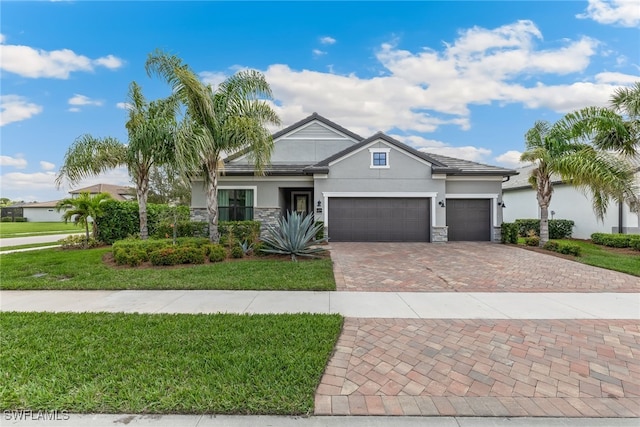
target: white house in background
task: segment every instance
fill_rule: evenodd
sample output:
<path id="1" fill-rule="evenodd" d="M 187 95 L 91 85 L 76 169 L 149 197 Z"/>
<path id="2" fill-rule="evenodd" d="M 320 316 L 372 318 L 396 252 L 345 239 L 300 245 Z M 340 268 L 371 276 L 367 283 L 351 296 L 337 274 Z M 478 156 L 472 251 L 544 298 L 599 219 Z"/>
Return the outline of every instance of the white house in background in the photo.
<path id="1" fill-rule="evenodd" d="M 640 234 L 640 226 L 638 213 L 631 210 L 628 204 L 610 203 L 603 221 L 599 220 L 594 213 L 590 194 L 563 183 L 558 176 L 553 182 L 554 189 L 549 210 L 549 218 L 573 220 L 575 224 L 572 236 L 579 239 L 589 239 L 592 233 L 598 232 L 609 233 L 615 233 L 622 232 L 630 234 Z M 534 166 L 528 166 L 517 170 L 519 174 L 512 177 L 502 185 L 504 207 L 503 212 L 503 221 L 512 222 L 517 219 L 540 218 L 540 212 L 535 191 L 528 182 L 529 177 Z M 633 162 L 637 167 L 636 178 L 640 185 L 640 158 L 636 158 Z"/>
<path id="2" fill-rule="evenodd" d="M 59 200 L 45 202 L 27 203 L 14 206 L 23 208 L 23 217 L 27 218 L 27 222 L 59 222 L 63 221 L 62 217 L 64 211 L 56 212 L 56 206 Z M 105 192 L 111 195 L 114 199 L 119 201 L 132 200 L 136 200 L 135 188 L 106 184 L 97 184 L 91 186 L 73 190 L 69 192 L 72 198 L 78 197 L 82 193 L 87 192 L 92 195 L 94 195 Z"/>

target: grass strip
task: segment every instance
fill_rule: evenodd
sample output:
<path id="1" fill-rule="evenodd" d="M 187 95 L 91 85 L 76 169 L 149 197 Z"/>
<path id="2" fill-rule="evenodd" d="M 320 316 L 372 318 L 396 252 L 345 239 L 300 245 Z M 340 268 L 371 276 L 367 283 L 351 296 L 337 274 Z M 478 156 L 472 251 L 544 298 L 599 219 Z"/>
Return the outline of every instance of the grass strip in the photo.
<path id="1" fill-rule="evenodd" d="M 581 256 L 576 258 L 576 261 L 589 265 L 594 266 L 638 276 L 640 276 L 640 252 L 628 253 L 598 245 L 589 242 L 577 240 L 558 240 L 556 241 L 578 245 L 581 249 Z"/>
<path id="2" fill-rule="evenodd" d="M 54 247 L 59 246 L 59 243 L 55 242 L 50 242 L 46 243 L 38 243 L 21 245 L 11 246 L 0 247 L 0 253 L 12 250 L 24 249 L 35 248 L 44 247 L 42 248 L 49 247 Z"/>
<path id="3" fill-rule="evenodd" d="M 105 248 L 87 250 L 72 250 L 46 249 L 35 251 L 5 254 L 0 259 L 0 284 L 3 289 L 41 290 L 48 289 L 58 290 L 67 289 L 82 290 L 167 289 L 232 290 L 335 290 L 335 282 L 330 259 L 308 260 L 297 262 L 269 259 L 257 259 L 233 261 L 204 265 L 138 269 L 109 267 L 101 259 L 111 249 Z"/>
<path id="4" fill-rule="evenodd" d="M 0 313 L 2 340 L 0 350 L 0 406 L 2 410 L 66 411 L 77 413 L 156 413 L 277 414 L 283 415 L 312 414 L 314 393 L 341 329 L 343 319 L 337 315 L 293 314 L 285 315 L 195 315 L 84 313 L 9 313 Z"/>
<path id="5" fill-rule="evenodd" d="M 21 223 L 7 222 L 0 222 L 0 238 L 22 237 L 37 236 L 51 234 L 82 233 L 84 229 L 72 223 L 56 222 L 25 222 Z"/>

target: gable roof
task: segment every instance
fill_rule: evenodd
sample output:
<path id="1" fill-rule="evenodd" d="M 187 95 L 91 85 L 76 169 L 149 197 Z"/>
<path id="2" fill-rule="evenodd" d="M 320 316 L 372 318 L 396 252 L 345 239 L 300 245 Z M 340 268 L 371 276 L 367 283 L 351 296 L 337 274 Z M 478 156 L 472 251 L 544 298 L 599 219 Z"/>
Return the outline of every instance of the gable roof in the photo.
<path id="1" fill-rule="evenodd" d="M 314 111 L 311 115 L 273 134 L 272 137 L 274 140 L 294 131 L 299 128 L 305 125 L 314 121 L 318 121 L 358 141 L 362 141 L 364 138 L 328 119 L 322 116 L 315 112 Z"/>
<path id="2" fill-rule="evenodd" d="M 105 184 L 101 183 L 86 187 L 69 191 L 70 194 L 75 195 L 82 193 L 96 194 L 103 193 L 107 193 L 111 195 L 114 199 L 119 201 L 130 200 L 124 196 L 135 196 L 135 190 L 129 187 L 117 186 L 118 185 Z"/>
<path id="3" fill-rule="evenodd" d="M 307 172 L 324 173 L 328 173 L 330 164 L 352 153 L 377 140 L 382 140 L 386 143 L 411 154 L 431 164 L 433 173 L 443 173 L 449 175 L 500 175 L 504 176 L 517 175 L 516 171 L 512 170 L 449 157 L 421 151 L 415 149 L 381 132 L 378 132 L 372 136 L 346 149 L 341 151 L 306 169 Z"/>

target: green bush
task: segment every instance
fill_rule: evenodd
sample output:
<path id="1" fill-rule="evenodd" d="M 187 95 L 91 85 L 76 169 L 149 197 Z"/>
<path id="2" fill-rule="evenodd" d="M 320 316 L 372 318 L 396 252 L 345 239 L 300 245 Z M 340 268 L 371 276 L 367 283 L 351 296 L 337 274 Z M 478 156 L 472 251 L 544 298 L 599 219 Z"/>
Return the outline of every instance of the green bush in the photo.
<path id="1" fill-rule="evenodd" d="M 226 258 L 227 254 L 225 249 L 222 245 L 218 244 L 211 244 L 206 247 L 206 253 L 209 258 L 210 262 L 221 262 Z"/>
<path id="2" fill-rule="evenodd" d="M 253 243 L 257 241 L 260 235 L 260 229 L 261 223 L 257 221 L 224 221 L 219 223 L 218 228 L 220 236 L 220 243 L 228 247 L 233 247 L 236 243 L 243 242 Z"/>
<path id="3" fill-rule="evenodd" d="M 120 248 L 113 251 L 114 259 L 117 265 L 127 265 L 133 267 L 139 266 L 141 264 L 149 260 L 149 254 L 144 250 L 138 248 L 134 249 L 127 250 L 123 248 Z"/>
<path id="4" fill-rule="evenodd" d="M 573 220 L 553 219 L 548 220 L 549 228 L 549 239 L 562 239 L 571 238 L 573 228 L 575 224 Z M 516 219 L 515 223 L 518 227 L 518 234 L 523 237 L 528 235 L 529 231 L 533 230 L 538 237 L 540 233 L 540 219 Z"/>
<path id="5" fill-rule="evenodd" d="M 14 222 L 27 222 L 27 218 L 25 217 L 15 217 L 14 220 Z"/>
<path id="6" fill-rule="evenodd" d="M 581 254 L 581 249 L 578 245 L 566 243 L 560 243 L 557 252 L 564 254 L 578 256 L 582 255 Z"/>
<path id="7" fill-rule="evenodd" d="M 241 246 L 237 245 L 230 250 L 230 254 L 232 258 L 242 258 L 244 255 L 244 253 Z"/>
<path id="8" fill-rule="evenodd" d="M 167 266 L 176 265 L 180 263 L 181 257 L 177 250 L 177 247 L 167 247 L 162 249 L 156 250 L 150 253 L 150 260 L 153 266 Z"/>
<path id="9" fill-rule="evenodd" d="M 518 225 L 514 223 L 509 223 L 503 222 L 501 226 L 501 242 L 506 243 L 517 244 L 518 236 Z"/>
<path id="10" fill-rule="evenodd" d="M 203 264 L 205 261 L 205 252 L 203 248 L 193 247 L 182 247 L 180 246 L 176 248 L 180 264 Z"/>
<path id="11" fill-rule="evenodd" d="M 635 238 L 631 240 L 630 245 L 631 248 L 640 251 L 640 238 Z"/>
<path id="12" fill-rule="evenodd" d="M 623 248 L 632 247 L 632 245 L 635 245 L 635 241 L 640 240 L 640 237 L 636 235 L 623 234 L 611 233 L 594 233 L 591 235 L 591 239 L 594 244 L 602 245 L 610 247 Z"/>
<path id="13" fill-rule="evenodd" d="M 208 223 L 200 221 L 190 221 L 186 220 L 176 222 L 176 237 L 208 237 L 209 233 L 208 228 Z M 163 222 L 158 225 L 154 234 L 154 237 L 161 238 L 173 238 L 173 222 Z"/>
<path id="14" fill-rule="evenodd" d="M 556 252 L 558 252 L 559 248 L 559 243 L 554 241 L 547 241 L 543 246 L 544 249 Z"/>
<path id="15" fill-rule="evenodd" d="M 207 237 L 181 237 L 176 240 L 176 243 L 180 246 L 188 247 L 203 248 L 211 243 Z"/>
<path id="16" fill-rule="evenodd" d="M 103 203 L 103 215 L 96 219 L 98 227 L 98 239 L 106 243 L 111 244 L 116 241 L 121 240 L 139 233 L 139 222 L 138 203 L 134 201 L 124 201 L 108 200 Z M 166 222 L 166 218 L 168 218 L 172 208 L 167 205 L 151 204 L 147 204 L 147 212 L 148 232 L 149 236 L 154 236 L 161 221 Z M 181 216 L 190 214 L 187 206 L 180 206 L 176 208 Z"/>
<path id="17" fill-rule="evenodd" d="M 71 235 L 59 240 L 58 241 L 62 249 L 83 249 L 94 248 L 100 246 L 101 244 L 97 239 L 89 238 L 87 242 L 85 235 L 81 235 Z"/>
<path id="18" fill-rule="evenodd" d="M 324 231 L 324 222 L 322 221 L 317 221 L 316 220 L 315 225 L 321 227 L 316 234 L 315 239 L 318 240 L 323 240 L 325 236 Z"/>
<path id="19" fill-rule="evenodd" d="M 13 222 L 13 218 L 11 217 L 2 217 L 1 219 L 0 217 L 0 222 Z"/>
<path id="20" fill-rule="evenodd" d="M 264 250 L 269 248 L 267 244 L 261 241 L 260 241 L 255 244 L 254 243 L 253 251 L 254 255 L 259 256 L 265 256 L 269 254 Z"/>
<path id="21" fill-rule="evenodd" d="M 154 251 L 170 246 L 173 243 L 169 240 L 165 239 L 149 239 L 145 240 L 133 239 L 126 239 L 115 242 L 112 246 L 112 250 L 114 251 L 114 256 L 116 250 L 135 251 L 139 250 L 144 251 L 147 255 Z"/>
<path id="22" fill-rule="evenodd" d="M 537 236 L 531 236 L 529 237 L 525 237 L 524 240 L 526 245 L 529 246 L 539 246 L 540 240 L 541 239 Z"/>

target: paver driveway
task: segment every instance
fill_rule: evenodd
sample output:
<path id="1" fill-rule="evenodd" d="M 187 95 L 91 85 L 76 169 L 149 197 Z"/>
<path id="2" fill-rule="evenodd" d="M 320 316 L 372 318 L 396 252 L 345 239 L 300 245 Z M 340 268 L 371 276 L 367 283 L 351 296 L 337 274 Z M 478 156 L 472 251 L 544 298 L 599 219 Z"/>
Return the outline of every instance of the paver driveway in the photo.
<path id="1" fill-rule="evenodd" d="M 453 242 L 442 244 L 420 243 L 337 243 L 331 243 L 331 257 L 334 263 L 337 291 L 414 291 L 439 292 L 640 292 L 640 278 L 621 273 L 590 266 L 568 260 L 515 247 L 492 243 L 468 242 Z"/>

